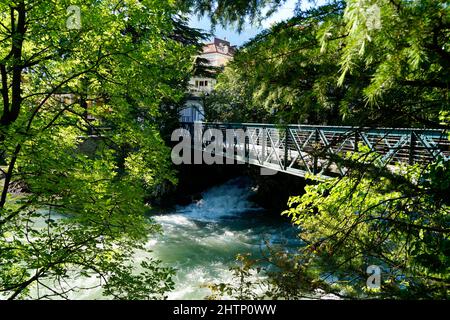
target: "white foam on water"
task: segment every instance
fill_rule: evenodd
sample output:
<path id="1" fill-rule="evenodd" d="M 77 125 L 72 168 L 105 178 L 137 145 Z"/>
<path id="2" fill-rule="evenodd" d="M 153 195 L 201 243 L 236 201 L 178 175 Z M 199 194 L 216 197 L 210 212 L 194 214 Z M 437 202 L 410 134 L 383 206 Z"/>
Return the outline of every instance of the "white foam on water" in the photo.
<path id="1" fill-rule="evenodd" d="M 170 228 L 171 226 L 176 227 L 180 227 L 180 226 L 184 227 L 195 228 L 196 224 L 187 217 L 181 214 L 166 214 L 168 215 L 163 215 L 157 216 L 153 219 L 157 222 L 163 225 L 167 228 Z"/>
<path id="2" fill-rule="evenodd" d="M 236 217 L 245 212 L 256 211 L 262 211 L 257 206 L 248 199 L 253 192 L 250 188 L 248 179 L 236 178 L 238 179 L 233 179 L 219 186 L 214 187 L 202 193 L 202 199 L 185 207 L 178 207 L 176 211 L 183 214 L 185 216 L 200 221 L 216 221 L 220 219 Z"/>
<path id="3" fill-rule="evenodd" d="M 155 220 L 162 225 L 164 231 L 153 248 L 155 256 L 178 270 L 175 278 L 176 288 L 168 295 L 168 299 L 202 299 L 212 293 L 203 286 L 207 284 L 224 282 L 229 284 L 233 279 L 229 269 L 234 263 L 237 254 L 250 252 L 259 254 L 263 237 L 268 235 L 270 237 L 281 229 L 265 225 L 257 219 L 262 217 L 263 210 L 250 201 L 249 198 L 253 191 L 248 179 L 238 178 L 212 188 L 202 193 L 202 199 L 184 207 L 178 206 L 174 213 L 156 216 Z M 253 219 L 251 224 L 249 219 Z"/>
<path id="4" fill-rule="evenodd" d="M 211 294 L 211 291 L 205 286 L 214 282 L 223 282 L 228 283 L 232 280 L 232 275 L 226 263 L 215 261 L 207 265 L 184 269 L 185 273 L 178 272 L 175 278 L 176 286 L 174 290 L 168 294 L 168 299 L 174 300 L 185 299 L 202 299 Z"/>

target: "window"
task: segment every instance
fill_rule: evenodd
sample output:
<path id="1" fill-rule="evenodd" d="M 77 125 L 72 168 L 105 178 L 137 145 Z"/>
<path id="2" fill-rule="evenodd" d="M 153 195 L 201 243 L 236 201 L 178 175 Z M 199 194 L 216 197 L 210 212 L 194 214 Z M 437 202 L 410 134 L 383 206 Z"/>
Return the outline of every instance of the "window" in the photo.
<path id="1" fill-rule="evenodd" d="M 202 80 L 200 81 L 196 80 L 195 83 L 195 87 L 199 88 L 200 87 L 207 87 L 208 85 L 208 81 Z"/>

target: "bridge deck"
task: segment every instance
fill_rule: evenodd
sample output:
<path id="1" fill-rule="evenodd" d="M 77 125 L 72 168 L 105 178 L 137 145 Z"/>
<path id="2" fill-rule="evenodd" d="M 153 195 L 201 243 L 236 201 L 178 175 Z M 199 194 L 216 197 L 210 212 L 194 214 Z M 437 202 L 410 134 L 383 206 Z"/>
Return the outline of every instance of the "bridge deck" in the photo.
<path id="1" fill-rule="evenodd" d="M 450 142 L 446 131 L 434 129 L 394 128 L 366 128 L 335 126 L 290 125 L 284 126 L 269 124 L 241 123 L 208 123 L 197 122 L 193 123 L 182 123 L 182 127 L 186 129 L 190 136 L 199 140 L 193 145 L 195 149 L 205 151 L 214 150 L 215 155 L 303 177 L 308 173 L 315 174 L 324 177 L 346 174 L 346 169 L 342 162 L 343 156 L 349 153 L 353 153 L 364 147 L 372 152 L 371 161 L 379 165 L 390 166 L 400 163 L 427 163 L 441 157 L 447 161 L 450 156 Z"/>

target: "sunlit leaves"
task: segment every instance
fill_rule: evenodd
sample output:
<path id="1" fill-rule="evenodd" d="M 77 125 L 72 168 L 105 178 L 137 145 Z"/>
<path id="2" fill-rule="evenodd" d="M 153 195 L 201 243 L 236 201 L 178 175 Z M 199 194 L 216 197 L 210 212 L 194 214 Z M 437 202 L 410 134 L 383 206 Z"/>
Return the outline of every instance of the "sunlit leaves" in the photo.
<path id="1" fill-rule="evenodd" d="M 450 31 L 448 26 L 449 12 L 444 1 L 391 1 L 379 0 L 375 1 L 359 0 L 348 0 L 344 16 L 347 24 L 348 37 L 341 61 L 342 68 L 339 83 L 342 83 L 348 73 L 357 68 L 358 64 L 377 64 L 375 73 L 370 86 L 364 92 L 369 101 L 374 102 L 381 98 L 381 94 L 395 88 L 399 83 L 403 85 L 407 84 L 419 88 L 445 88 L 448 81 L 448 66 L 449 52 L 447 47 Z M 366 10 L 371 6 L 377 6 L 380 10 L 380 28 L 373 29 L 365 22 L 370 16 Z M 434 82 L 428 79 L 439 80 Z"/>
<path id="2" fill-rule="evenodd" d="M 337 1 L 329 5 L 299 13 L 298 16 L 278 24 L 267 30 L 245 45 L 236 55 L 233 62 L 229 64 L 219 78 L 215 94 L 211 97 L 209 105 L 212 114 L 217 112 L 218 116 L 227 117 L 234 112 L 236 117 L 242 116 L 241 121 L 261 121 L 299 123 L 335 123 L 341 120 L 336 115 L 347 88 L 341 91 L 336 84 L 336 76 L 339 70 L 336 63 L 339 58 L 340 39 L 343 35 L 342 18 L 343 3 Z M 228 103 L 225 98 L 220 98 L 230 96 Z M 222 107 L 225 112 L 220 115 Z"/>
<path id="3" fill-rule="evenodd" d="M 340 278 L 351 277 L 363 272 L 367 265 L 374 264 L 382 266 L 384 283 L 381 291 L 371 293 L 380 296 L 428 296 L 442 297 L 446 296 L 446 287 L 448 263 L 449 226 L 448 205 L 441 201 L 446 198 L 434 189 L 440 187 L 448 191 L 448 173 L 442 170 L 442 164 L 432 164 L 425 172 L 418 166 L 399 169 L 398 173 L 408 178 L 404 185 L 393 179 L 382 175 L 377 177 L 352 175 L 339 179 L 334 179 L 314 185 L 306 186 L 304 195 L 291 198 L 289 202 L 291 209 L 285 211 L 300 228 L 300 235 L 314 250 L 324 271 L 331 270 Z M 355 288 L 365 289 L 365 277 L 354 282 Z M 435 177 L 436 172 L 440 172 L 439 180 Z"/>
<path id="4" fill-rule="evenodd" d="M 148 260 L 136 271 L 132 262 L 137 249 L 149 252 L 143 245 L 149 237 L 161 229 L 147 216 L 147 198 L 163 184 L 176 182 L 169 161 L 169 151 L 160 137 L 155 121 L 162 101 L 180 99 L 184 94 L 184 83 L 189 74 L 196 47 L 174 40 L 174 16 L 180 12 L 173 2 L 148 0 L 60 1 L 26 1 L 27 26 L 21 60 L 25 66 L 22 71 L 20 109 L 20 116 L 1 130 L 1 149 L 5 162 L 10 165 L 11 183 L 7 185 L 8 199 L 0 214 L 0 290 L 5 297 L 16 298 L 71 297 L 78 289 L 74 278 L 94 279 L 95 286 L 103 285 L 108 296 L 118 298 L 162 298 L 173 286 L 173 269 L 160 267 L 158 261 Z M 0 4 L 0 61 L 9 71 L 20 62 L 8 55 L 11 45 L 9 8 L 14 2 Z M 82 29 L 66 29 L 67 8 L 70 4 L 80 6 Z"/>

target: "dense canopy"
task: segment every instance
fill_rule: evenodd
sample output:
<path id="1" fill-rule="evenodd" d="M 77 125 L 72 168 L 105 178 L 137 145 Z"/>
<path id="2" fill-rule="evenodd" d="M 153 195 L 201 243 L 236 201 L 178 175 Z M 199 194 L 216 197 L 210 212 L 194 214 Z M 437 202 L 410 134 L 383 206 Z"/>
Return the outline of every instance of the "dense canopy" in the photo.
<path id="1" fill-rule="evenodd" d="M 246 22 L 259 23 L 283 5 L 283 0 L 238 1 L 170 0 L 85 0 L 75 3 L 67 0 L 3 0 L 0 4 L 0 298 L 71 298 L 75 292 L 87 289 L 74 280 L 90 279 L 93 287 L 101 286 L 103 297 L 122 299 L 161 299 L 174 287 L 174 269 L 154 259 L 136 260 L 136 252 L 148 252 L 147 240 L 162 230 L 148 215 L 152 201 L 178 182 L 171 160 L 167 138 L 178 123 L 178 107 L 183 104 L 190 76 L 204 72 L 201 59 L 196 58 L 205 34 L 188 26 L 188 14 L 207 15 L 213 23 L 241 28 Z M 299 0 L 293 17 L 264 31 L 243 46 L 219 76 L 216 90 L 204 100 L 207 121 L 216 121 L 326 124 L 380 127 L 419 127 L 448 129 L 450 118 L 450 3 L 446 0 L 330 0 L 305 11 Z M 265 265 L 244 254 L 238 256 L 238 265 L 232 269 L 238 282 L 211 284 L 214 298 L 226 295 L 241 298 L 285 298 L 316 297 L 319 291 L 352 298 L 448 298 L 450 241 L 449 208 L 450 177 L 449 162 L 439 156 L 427 163 L 386 168 L 376 164 L 380 155 L 361 146 L 356 154 L 339 154 L 350 169 L 345 176 L 324 181 L 309 176 L 308 185 L 291 198 L 284 212 L 298 228 L 302 245 L 294 253 L 268 243 Z M 383 271 L 381 289 L 367 288 L 367 265 L 378 265 Z M 255 280 L 254 273 L 264 273 L 264 277 Z M 137 260 L 140 265 L 137 271 L 133 264 Z"/>

